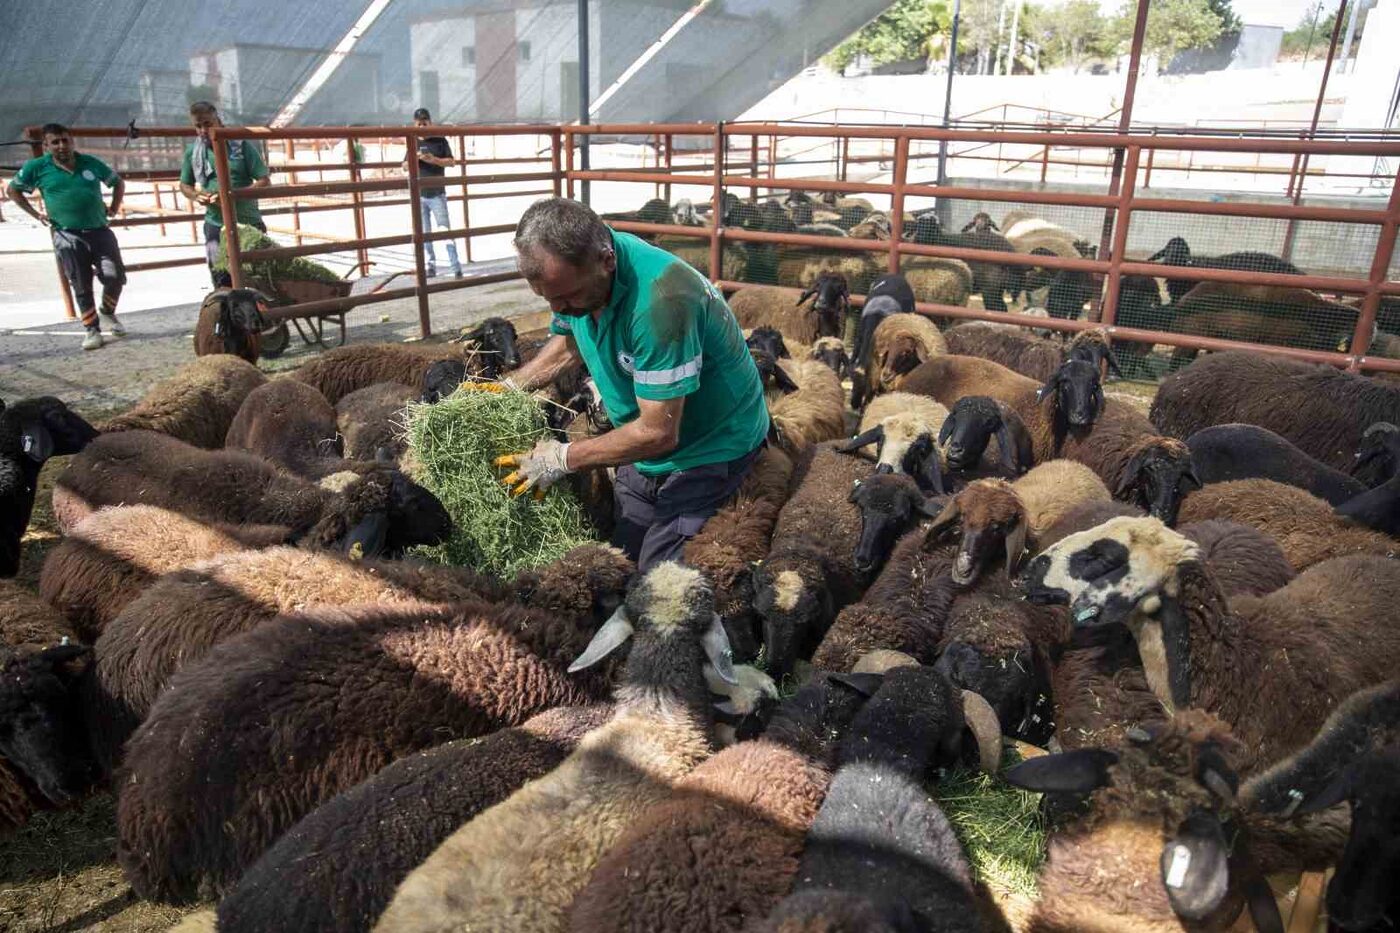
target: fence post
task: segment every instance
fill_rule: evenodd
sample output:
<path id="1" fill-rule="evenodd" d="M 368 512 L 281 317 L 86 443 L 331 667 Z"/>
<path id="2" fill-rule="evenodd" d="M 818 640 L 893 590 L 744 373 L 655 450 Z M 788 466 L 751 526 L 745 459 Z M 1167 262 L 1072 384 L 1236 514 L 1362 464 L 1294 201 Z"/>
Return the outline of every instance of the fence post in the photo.
<path id="1" fill-rule="evenodd" d="M 1320 79 L 1319 88 L 1307 138 L 1314 139 L 1325 99 L 1328 80 L 1334 61 L 1348 0 L 1341 0 L 1337 10 L 1326 61 Z M 1295 159 L 1296 180 L 1291 191 L 1293 204 L 1299 204 L 1302 198 L 1309 164 L 1309 155 L 1305 153 Z M 1280 254 L 1285 261 L 1291 261 L 1296 235 L 1296 219 L 1290 218 L 1287 224 Z"/>
<path id="2" fill-rule="evenodd" d="M 464 248 L 466 259 L 469 265 L 472 261 L 472 250 L 471 246 L 473 238 L 470 231 L 469 190 L 465 135 L 458 134 L 458 138 L 461 167 L 463 177 L 462 192 L 462 200 L 464 221 L 463 226 L 468 230 L 464 237 Z M 448 227 L 451 228 L 450 217 Z"/>
<path id="3" fill-rule="evenodd" d="M 551 171 L 553 175 L 552 181 L 553 193 L 555 197 L 561 196 L 563 180 L 561 176 L 561 164 L 562 160 L 561 145 L 562 132 L 557 128 L 553 128 L 550 133 L 551 147 Z"/>
<path id="4" fill-rule="evenodd" d="M 355 191 L 352 196 L 354 230 L 357 239 L 362 240 L 366 237 L 366 230 L 363 207 L 365 198 L 361 192 Z M 347 137 L 347 161 L 349 165 L 349 178 L 357 183 L 361 178 L 356 149 L 356 140 L 352 137 Z M 368 250 L 360 246 L 357 250 L 357 263 L 361 277 L 367 275 L 369 270 Z"/>
<path id="5" fill-rule="evenodd" d="M 1126 77 L 1123 102 L 1120 108 L 1118 132 L 1125 135 L 1130 130 L 1138 73 L 1140 69 L 1148 17 L 1149 0 L 1137 0 L 1136 16 L 1130 50 L 1129 66 Z M 1118 195 L 1125 154 L 1123 148 L 1115 148 L 1108 194 L 1112 196 Z M 1100 242 L 1100 258 L 1109 249 L 1113 231 L 1113 209 L 1105 209 Z"/>
<path id="6" fill-rule="evenodd" d="M 423 252 L 423 232 L 420 205 L 420 180 L 417 153 L 417 136 L 408 131 L 405 135 L 409 184 L 409 201 L 411 209 L 412 238 L 415 268 L 415 292 L 418 306 L 421 338 L 428 338 L 431 333 L 426 276 L 426 268 Z"/>
<path id="7" fill-rule="evenodd" d="M 1356 326 L 1350 346 L 1351 359 L 1348 368 L 1353 371 L 1359 370 L 1363 359 L 1368 352 L 1381 298 L 1380 287 L 1386 281 L 1391 258 L 1394 252 L 1397 238 L 1397 229 L 1400 225 L 1400 177 L 1396 178 L 1387 207 L 1387 216 L 1379 231 L 1378 242 Z"/>
<path id="8" fill-rule="evenodd" d="M 667 175 L 672 172 L 673 164 L 673 150 L 674 138 L 672 134 L 668 133 L 664 135 L 665 157 L 665 167 Z M 664 197 L 668 204 L 670 204 L 672 195 L 672 184 L 668 182 L 664 184 Z"/>
<path id="9" fill-rule="evenodd" d="M 777 134 L 770 134 L 769 141 L 768 169 L 767 174 L 770 181 L 776 177 L 775 173 L 777 160 Z"/>
<path id="10" fill-rule="evenodd" d="M 891 198 L 891 231 L 888 261 L 888 272 L 894 274 L 900 272 L 900 246 L 903 234 L 903 218 L 910 140 L 907 135 L 901 134 L 895 139 L 893 186 Z"/>
<path id="11" fill-rule="evenodd" d="M 1141 148 L 1135 145 L 1128 147 L 1122 179 L 1121 189 L 1118 194 L 1117 216 L 1113 234 L 1113 242 L 1109 257 L 1109 270 L 1104 300 L 1100 308 L 1100 322 L 1111 329 L 1116 319 L 1116 307 L 1120 291 L 1121 267 L 1125 252 Z"/>
<path id="12" fill-rule="evenodd" d="M 758 175 L 758 135 L 751 135 L 749 170 L 750 177 L 757 181 Z M 758 202 L 758 188 L 754 187 L 751 191 L 751 202 Z"/>
<path id="13" fill-rule="evenodd" d="M 848 180 L 850 149 L 850 137 L 843 137 L 840 151 L 839 162 L 839 180 L 844 181 Z"/>
<path id="14" fill-rule="evenodd" d="M 221 231 L 227 245 L 228 269 L 234 288 L 243 287 L 243 279 L 241 267 L 241 244 L 236 209 L 236 202 L 232 195 L 228 157 L 228 148 L 219 131 L 219 127 L 212 127 L 210 131 L 210 147 L 214 150 L 216 175 L 218 183 L 222 225 Z"/>
<path id="15" fill-rule="evenodd" d="M 714 167 L 712 202 L 712 215 L 710 261 L 710 277 L 713 282 L 722 278 L 722 247 L 724 211 L 722 207 L 725 133 L 723 120 L 715 123 L 714 140 Z"/>
<path id="16" fill-rule="evenodd" d="M 575 198 L 575 181 L 572 175 L 574 168 L 574 134 L 566 127 L 564 131 L 566 141 L 564 145 L 564 152 L 567 178 L 566 183 L 567 197 L 571 199 Z"/>
<path id="17" fill-rule="evenodd" d="M 163 217 L 164 213 L 160 192 L 160 184 L 157 180 L 151 182 L 154 203 L 159 215 Z M 162 222 L 158 227 L 160 236 L 164 238 L 167 234 L 166 225 Z"/>

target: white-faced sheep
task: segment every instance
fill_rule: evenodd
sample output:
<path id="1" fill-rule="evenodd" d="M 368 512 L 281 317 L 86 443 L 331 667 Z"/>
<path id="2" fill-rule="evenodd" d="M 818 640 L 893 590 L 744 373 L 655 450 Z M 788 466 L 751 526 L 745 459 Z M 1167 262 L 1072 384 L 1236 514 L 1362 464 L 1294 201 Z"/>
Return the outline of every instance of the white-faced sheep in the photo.
<path id="1" fill-rule="evenodd" d="M 1263 597 L 1236 596 L 1229 603 L 1194 543 L 1151 518 L 1119 518 L 1062 540 L 1034 559 L 1027 569 L 1029 597 L 1037 601 L 1068 604 L 1076 626 L 1123 625 L 1135 636 L 1149 685 L 1169 710 L 1194 706 L 1223 717 L 1243 744 L 1246 770 L 1257 770 L 1304 746 L 1343 696 L 1390 678 L 1400 660 L 1400 629 L 1372 622 L 1392 616 L 1400 598 L 1400 562 L 1369 555 L 1336 558 L 1303 572 L 1286 586 Z"/>
<path id="2" fill-rule="evenodd" d="M 516 727 L 501 730 L 483 738 L 450 742 L 394 762 L 365 781 L 326 802 L 288 831 L 250 868 L 218 906 L 218 928 L 221 933 L 260 933 L 273 929 L 318 933 L 369 933 L 401 881 L 462 824 L 558 766 L 588 732 L 605 724 L 612 716 L 611 705 L 599 704 L 586 707 L 563 707 L 538 714 Z"/>
<path id="3" fill-rule="evenodd" d="M 815 444 L 843 437 L 846 429 L 844 400 L 839 377 L 827 365 L 815 360 L 787 360 L 777 363 L 795 389 L 769 403 L 770 432 L 777 445 L 791 456 L 798 456 Z"/>
<path id="4" fill-rule="evenodd" d="M 1272 430 L 1312 457 L 1337 470 L 1348 471 L 1369 425 L 1400 420 L 1400 386 L 1390 386 L 1331 367 L 1269 356 L 1238 352 L 1212 353 L 1162 381 L 1152 406 L 1151 420 L 1163 434 L 1183 439 L 1202 429 L 1216 424 L 1247 423 Z"/>
<path id="5" fill-rule="evenodd" d="M 677 782 L 675 796 L 643 813 L 602 859 L 571 907 L 569 929 L 575 933 L 647 932 L 664 929 L 678 933 L 737 931 L 749 920 L 764 916 L 791 887 L 807 830 L 814 819 L 831 778 L 830 749 L 880 680 L 875 676 L 820 675 L 779 707 L 761 736 L 723 750 Z"/>
<path id="6" fill-rule="evenodd" d="M 396 382 L 417 389 L 423 386 L 425 375 L 434 362 L 459 361 L 473 375 L 491 379 L 518 366 L 520 362 L 514 325 L 501 318 L 489 318 L 464 337 L 462 343 L 436 344 L 381 344 L 344 346 L 325 352 L 293 372 L 290 377 L 315 387 L 332 404 L 337 404 L 348 393 L 382 382 Z"/>
<path id="7" fill-rule="evenodd" d="M 239 876 L 277 837 L 317 805 L 363 780 L 398 757 L 453 739 L 477 736 L 520 723 L 547 708 L 600 701 L 607 695 L 609 667 L 572 677 L 565 668 L 584 647 L 591 632 L 573 617 L 502 604 L 471 602 L 447 606 L 429 604 L 324 608 L 271 621 L 213 648 L 203 661 L 179 671 L 126 746 L 118 810 L 118 859 L 133 887 L 144 897 L 181 901 L 229 891 Z"/>
<path id="8" fill-rule="evenodd" d="M 284 472 L 259 457 L 231 451 L 205 451 L 150 431 L 128 431 L 99 437 L 68 465 L 55 484 L 54 513 L 61 527 L 68 529 L 102 505 L 147 504 L 169 509 L 208 523 L 287 525 L 298 543 L 329 547 L 353 548 L 359 542 L 368 557 L 381 548 L 396 551 L 413 545 L 439 543 L 451 529 L 450 518 L 436 498 L 395 470 L 381 469 L 359 474 L 346 474 L 338 492 L 325 487 L 335 476 L 318 485 Z"/>
<path id="9" fill-rule="evenodd" d="M 1284 438 L 1265 428 L 1244 424 L 1216 425 L 1196 432 L 1186 439 L 1195 476 L 1204 484 L 1254 478 L 1266 479 L 1300 488 L 1336 506 L 1366 491 L 1366 487 L 1359 481 L 1314 459 Z"/>
<path id="10" fill-rule="evenodd" d="M 47 555 L 38 584 L 44 600 L 67 617 L 82 639 L 90 644 L 125 607 L 160 576 L 178 568 L 225 553 L 283 543 L 292 535 L 289 527 L 273 525 L 223 525 L 203 523 L 167 509 L 144 505 L 103 507 L 77 523 Z"/>
<path id="11" fill-rule="evenodd" d="M 768 556 L 754 573 L 754 606 L 763 620 L 763 637 L 769 673 L 778 678 L 791 671 L 799 655 L 815 646 L 842 607 L 858 599 L 867 576 L 857 568 L 855 554 L 861 535 L 860 513 L 848 499 L 851 488 L 871 471 L 867 461 L 840 452 L 834 444 L 819 444 L 805 452 L 793 474 L 793 494 L 779 515 Z"/>
<path id="12" fill-rule="evenodd" d="M 247 395 L 268 380 L 251 364 L 235 356 L 219 354 L 200 358 L 184 366 L 169 378 L 158 383 L 130 410 L 98 426 L 103 433 L 138 430 L 155 431 L 197 447 L 215 449 L 222 447 L 230 425 Z"/>
<path id="13" fill-rule="evenodd" d="M 864 409 L 856 436 L 842 447 L 845 452 L 853 452 L 875 445 L 876 472 L 902 473 L 913 477 L 924 491 L 934 495 L 948 490 L 948 484 L 943 475 L 947 470 L 938 438 L 949 412 L 944 406 L 926 397 L 900 392 L 891 392 L 874 398 Z"/>
<path id="14" fill-rule="evenodd" d="M 19 571 L 22 539 L 27 529 L 32 512 L 40 471 L 51 456 L 78 454 L 97 434 L 96 430 L 56 398 L 48 396 L 23 400 L 7 407 L 0 400 L 0 550 L 0 578 L 13 576 Z"/>
<path id="15" fill-rule="evenodd" d="M 220 288 L 206 296 L 199 311 L 194 338 L 195 355 L 199 357 L 217 354 L 231 354 L 255 365 L 261 352 L 262 332 L 268 325 L 263 313 L 269 303 L 268 298 L 252 288 Z"/>
<path id="16" fill-rule="evenodd" d="M 375 929 L 380 932 L 479 929 L 544 933 L 566 929 L 568 909 L 606 851 L 641 813 L 672 795 L 675 783 L 711 754 L 712 723 L 702 665 L 707 661 L 722 673 L 729 668 L 726 638 L 714 614 L 711 591 L 697 571 L 665 562 L 649 572 L 629 594 L 623 610 L 605 625 L 572 667 L 579 669 L 595 663 L 635 636 L 616 691 L 616 709 L 612 721 L 588 735 L 560 767 L 470 821 L 450 837 L 402 883 Z"/>
<path id="17" fill-rule="evenodd" d="M 1301 489 L 1264 479 L 1251 479 L 1210 484 L 1188 495 L 1181 504 L 1180 522 L 1193 522 L 1215 519 L 1229 520 L 1257 528 L 1277 540 L 1294 569 L 1301 571 L 1328 559 L 1351 554 L 1371 554 L 1392 557 L 1400 554 L 1400 541 L 1382 532 L 1360 526 L 1339 515 L 1325 502 Z"/>
<path id="18" fill-rule="evenodd" d="M 346 394 L 336 406 L 337 428 L 344 440 L 344 455 L 350 459 L 371 460 L 383 457 L 397 461 L 406 448 L 406 435 L 404 409 L 409 402 L 418 398 L 419 393 L 413 389 L 398 383 L 386 381 Z"/>

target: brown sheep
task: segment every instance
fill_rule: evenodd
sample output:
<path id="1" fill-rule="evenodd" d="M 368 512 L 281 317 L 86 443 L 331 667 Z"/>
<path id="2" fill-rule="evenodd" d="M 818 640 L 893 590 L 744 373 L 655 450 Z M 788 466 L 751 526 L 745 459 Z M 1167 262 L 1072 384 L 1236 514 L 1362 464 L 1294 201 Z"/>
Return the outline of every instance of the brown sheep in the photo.
<path id="1" fill-rule="evenodd" d="M 283 543 L 292 535 L 290 527 L 273 525 L 224 525 L 202 522 L 167 509 L 146 505 L 103 507 L 77 523 L 47 555 L 38 584 L 45 601 L 64 615 L 84 641 L 93 643 L 120 611 L 160 576 L 178 568 L 222 554 Z"/>
<path id="2" fill-rule="evenodd" d="M 940 257 L 915 256 L 902 259 L 901 271 L 911 287 L 917 301 L 955 306 L 966 306 L 973 285 L 973 273 L 964 261 Z"/>
<path id="3" fill-rule="evenodd" d="M 946 354 L 949 350 L 942 334 L 932 320 L 919 314 L 898 313 L 888 316 L 876 326 L 867 357 L 863 362 L 867 370 L 866 381 L 867 393 L 875 395 L 899 389 L 904 378 L 922 363 L 935 356 Z"/>
<path id="4" fill-rule="evenodd" d="M 780 448 L 795 458 L 815 444 L 843 437 L 846 429 L 844 398 L 838 376 L 822 362 L 814 360 L 781 360 L 778 365 L 798 388 L 769 404 L 771 432 Z"/>
<path id="5" fill-rule="evenodd" d="M 342 446 L 338 434 L 336 409 L 310 385 L 290 379 L 275 379 L 249 393 L 234 419 L 225 440 L 225 449 L 258 455 L 293 473 L 313 479 L 319 479 L 332 473 L 352 468 L 354 464 L 341 458 Z"/>
<path id="6" fill-rule="evenodd" d="M 1311 567 L 1282 588 L 1263 597 L 1238 595 L 1228 601 L 1195 543 L 1151 518 L 1120 518 L 1066 538 L 1034 559 L 1027 571 L 1029 599 L 1070 605 L 1076 626 L 1121 625 L 1134 635 L 1152 692 L 1171 710 L 1194 706 L 1225 718 L 1244 745 L 1247 770 L 1262 768 L 1305 745 L 1342 697 L 1390 678 L 1400 660 L 1400 629 L 1374 622 L 1392 617 L 1400 599 L 1400 562 L 1366 554 L 1336 558 Z"/>
<path id="7" fill-rule="evenodd" d="M 103 434 L 135 430 L 149 430 L 164 434 L 197 447 L 215 449 L 222 447 L 230 425 L 247 395 L 268 380 L 251 364 L 235 356 L 220 354 L 200 358 L 182 367 L 170 377 L 158 383 L 131 409 L 99 426 Z"/>
<path id="8" fill-rule="evenodd" d="M 868 293 L 871 284 L 884 273 L 883 254 L 877 259 L 875 254 L 860 251 L 815 249 L 810 247 L 783 247 L 778 248 L 776 285 L 788 288 L 809 288 L 823 274 L 839 275 L 847 284 L 850 292 L 856 294 Z"/>
<path id="9" fill-rule="evenodd" d="M 408 403 L 418 398 L 418 392 L 414 389 L 392 381 L 373 385 L 347 394 L 336 405 L 337 427 L 344 440 L 344 453 L 347 458 L 359 460 L 372 460 L 380 457 L 380 451 L 384 451 L 390 459 L 398 460 L 406 448 L 404 409 Z"/>
<path id="10" fill-rule="evenodd" d="M 1273 537 L 1281 547 L 1293 568 L 1300 572 L 1322 561 L 1348 554 L 1374 554 L 1392 557 L 1400 555 L 1400 540 L 1352 523 L 1337 515 L 1328 503 L 1296 487 L 1260 479 L 1251 479 L 1209 484 L 1185 497 L 1181 507 L 1180 522 L 1190 522 L 1223 519 L 1251 526 Z"/>
<path id="11" fill-rule="evenodd" d="M 266 296 L 251 288 L 228 289 L 220 288 L 206 296 L 199 310 L 194 339 L 196 357 L 218 354 L 232 354 L 255 365 L 260 355 L 263 330 L 268 326 L 263 314 L 269 302 Z"/>
<path id="12" fill-rule="evenodd" d="M 943 334 L 949 353 L 992 360 L 1014 371 L 1042 383 L 1048 380 L 1060 366 L 1064 358 L 1064 350 L 1061 344 L 1017 330 L 988 325 L 982 322 L 971 322 L 954 326 Z"/>
<path id="13" fill-rule="evenodd" d="M 805 303 L 806 293 L 795 294 L 791 288 L 756 285 L 742 287 L 730 296 L 728 303 L 742 329 L 748 330 L 768 326 L 779 331 L 786 342 L 811 346 L 820 336 L 838 336 L 844 305 L 840 290 L 828 296 L 819 290 L 811 306 Z"/>

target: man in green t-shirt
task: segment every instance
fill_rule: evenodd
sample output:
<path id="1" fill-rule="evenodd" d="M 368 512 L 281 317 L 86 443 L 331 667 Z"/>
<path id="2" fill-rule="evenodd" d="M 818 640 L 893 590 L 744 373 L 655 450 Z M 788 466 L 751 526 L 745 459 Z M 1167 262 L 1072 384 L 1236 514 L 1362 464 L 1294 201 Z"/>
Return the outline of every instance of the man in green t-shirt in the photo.
<path id="1" fill-rule="evenodd" d="M 520 219 L 514 242 L 520 269 L 533 291 L 547 301 L 554 314 L 551 338 L 535 359 L 512 375 L 510 382 L 524 390 L 542 386 L 579 359 L 588 367 L 615 430 L 570 444 L 545 439 L 528 452 L 501 458 L 501 465 L 516 468 L 505 480 L 518 493 L 543 489 L 575 470 L 616 466 L 615 497 L 617 524 L 613 540 L 645 571 L 658 562 L 679 558 L 683 546 L 738 488 L 757 456 L 770 428 L 761 382 L 736 319 L 719 292 L 702 275 L 674 256 L 627 233 L 612 231 L 587 205 L 553 197 L 533 204 Z"/>
<path id="2" fill-rule="evenodd" d="M 98 349 L 104 344 L 98 321 L 115 337 L 125 336 L 125 329 L 116 316 L 116 307 L 126 276 L 117 240 L 108 226 L 108 218 L 118 213 L 124 192 L 124 182 L 110 166 L 95 157 L 77 152 L 68 128 L 52 122 L 42 128 L 45 155 L 27 161 L 8 185 L 9 197 L 24 211 L 49 228 L 60 265 L 70 285 L 86 331 L 82 345 L 84 350 Z M 41 216 L 27 198 L 28 193 L 40 191 L 48 217 Z M 103 286 L 101 313 L 95 306 L 92 286 L 94 271 Z M 105 202 L 101 189 L 104 184 L 112 189 L 111 204 Z"/>
<path id="3" fill-rule="evenodd" d="M 205 207 L 204 231 L 206 255 L 212 276 L 218 252 L 223 219 L 219 199 L 218 181 L 215 168 L 215 155 L 209 140 L 209 129 L 223 125 L 213 104 L 199 100 L 190 106 L 189 113 L 197 134 L 196 141 L 185 149 L 180 178 L 181 191 L 192 201 Z M 227 145 L 231 189 L 259 188 L 269 185 L 269 170 L 258 149 L 248 140 L 230 140 Z M 267 232 L 255 199 L 236 199 L 235 210 L 238 223 L 254 227 L 263 232 Z"/>

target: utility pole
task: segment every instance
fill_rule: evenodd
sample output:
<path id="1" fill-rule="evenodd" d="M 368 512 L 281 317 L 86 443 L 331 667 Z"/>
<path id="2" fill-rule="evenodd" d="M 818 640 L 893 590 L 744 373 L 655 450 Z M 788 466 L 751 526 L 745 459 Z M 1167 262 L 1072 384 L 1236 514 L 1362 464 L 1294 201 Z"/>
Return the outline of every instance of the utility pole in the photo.
<path id="1" fill-rule="evenodd" d="M 1018 37 L 1019 21 L 1021 10 L 1022 0 L 1013 0 L 1014 5 L 1010 36 L 1008 46 L 1007 60 L 1005 74 L 1010 76 L 1013 72 L 1018 45 Z"/>
<path id="2" fill-rule="evenodd" d="M 590 76 L 588 0 L 578 0 L 577 9 L 577 19 L 579 74 L 579 125 L 588 125 L 590 121 Z M 588 134 L 578 134 L 581 141 L 579 157 L 580 168 L 586 172 L 590 166 L 590 138 Z M 590 182 L 584 179 L 581 183 L 581 198 L 584 204 L 590 203 Z"/>
<path id="3" fill-rule="evenodd" d="M 950 124 L 950 111 L 954 73 L 956 65 L 960 16 L 961 0 L 954 0 L 953 16 L 951 26 L 942 124 L 942 128 L 947 129 Z M 944 186 L 947 182 L 947 159 L 948 143 L 946 139 L 941 139 L 939 146 L 937 184 Z M 938 217 L 945 226 L 949 223 L 948 210 L 944 207 L 947 199 L 939 198 L 937 204 L 939 208 Z"/>

